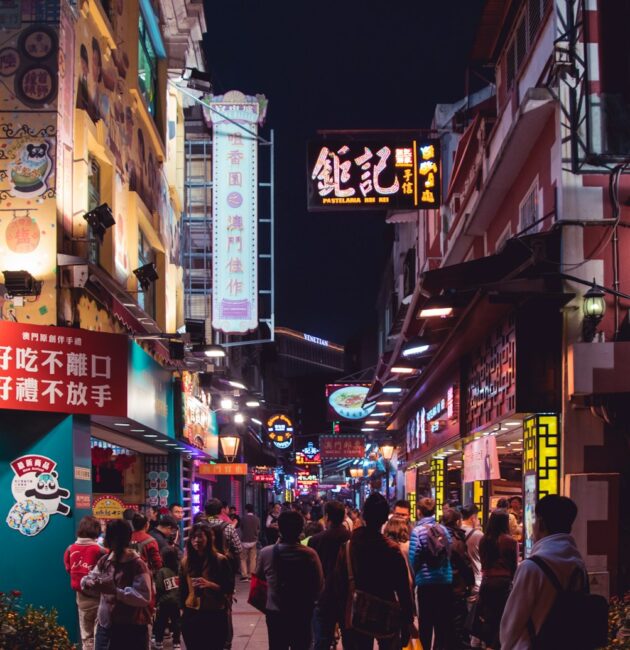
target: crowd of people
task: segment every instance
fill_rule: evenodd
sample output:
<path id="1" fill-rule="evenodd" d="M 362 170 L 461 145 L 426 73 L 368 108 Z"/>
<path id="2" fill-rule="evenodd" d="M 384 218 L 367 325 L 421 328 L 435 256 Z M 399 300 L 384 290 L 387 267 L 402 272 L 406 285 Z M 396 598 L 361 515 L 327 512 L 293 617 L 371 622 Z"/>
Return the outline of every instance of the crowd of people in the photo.
<path id="1" fill-rule="evenodd" d="M 397 501 L 391 509 L 384 497 L 375 491 L 366 500 L 362 513 L 338 501 L 273 504 L 261 521 L 249 503 L 242 514 L 218 499 L 210 499 L 195 517 L 184 544 L 181 504 L 173 504 L 166 513 L 126 511 L 121 519 L 109 521 L 103 534 L 99 520 L 85 516 L 80 523 L 77 540 L 66 550 L 65 562 L 76 597 L 83 648 L 101 650 L 125 648 L 162 648 L 167 629 L 177 650 L 182 635 L 187 649 L 221 650 L 232 648 L 232 607 L 236 578 L 265 585 L 265 610 L 270 650 L 330 650 L 340 639 L 345 650 L 370 650 L 377 639 L 381 650 L 409 647 L 417 637 L 425 650 L 457 650 L 467 648 L 518 650 L 531 649 L 554 604 L 555 589 L 538 564 L 544 562 L 565 589 L 584 590 L 587 581 L 584 564 L 570 534 L 578 509 L 568 497 L 547 496 L 536 504 L 535 543 L 531 552 L 536 562 L 521 561 L 522 503 L 519 497 L 497 503 L 482 531 L 476 506 L 446 503 L 438 521 L 435 501 L 428 497 L 419 500 L 415 526 L 409 502 Z"/>

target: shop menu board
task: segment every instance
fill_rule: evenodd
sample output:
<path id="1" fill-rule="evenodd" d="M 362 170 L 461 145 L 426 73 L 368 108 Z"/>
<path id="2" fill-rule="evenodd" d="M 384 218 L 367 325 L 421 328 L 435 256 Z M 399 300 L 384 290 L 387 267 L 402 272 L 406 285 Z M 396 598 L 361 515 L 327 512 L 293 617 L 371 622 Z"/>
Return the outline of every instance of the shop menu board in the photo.
<path id="1" fill-rule="evenodd" d="M 496 480 L 500 478 L 500 471 L 497 447 L 496 442 L 496 437 L 492 435 L 488 435 L 476 439 L 464 446 L 464 482 Z"/>
<path id="2" fill-rule="evenodd" d="M 327 412 L 328 420 L 333 421 L 341 419 L 353 421 L 361 420 L 367 418 L 374 410 L 376 406 L 376 402 L 364 402 L 370 389 L 370 384 L 346 383 L 326 384 L 326 396 L 328 408 Z"/>
<path id="3" fill-rule="evenodd" d="M 127 336 L 108 334 L 81 329 L 65 328 L 8 322 L 4 321 L 0 329 L 0 408 L 10 409 L 113 416 L 127 416 Z"/>

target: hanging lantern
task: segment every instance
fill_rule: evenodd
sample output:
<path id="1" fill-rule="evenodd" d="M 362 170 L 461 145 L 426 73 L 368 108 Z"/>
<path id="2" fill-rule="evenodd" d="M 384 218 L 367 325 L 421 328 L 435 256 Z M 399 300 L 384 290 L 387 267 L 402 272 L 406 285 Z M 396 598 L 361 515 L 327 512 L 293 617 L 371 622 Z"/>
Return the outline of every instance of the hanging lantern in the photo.
<path id="1" fill-rule="evenodd" d="M 26 215 L 18 216 L 14 213 L 14 217 L 7 227 L 5 235 L 7 246 L 9 250 L 15 253 L 32 253 L 37 247 L 40 240 L 40 230 L 35 220 L 28 215 L 28 211 Z"/>
<path id="2" fill-rule="evenodd" d="M 228 432 L 230 433 L 221 434 L 219 438 L 221 449 L 226 460 L 229 463 L 233 462 L 237 455 L 240 442 L 240 438 L 236 432 Z"/>

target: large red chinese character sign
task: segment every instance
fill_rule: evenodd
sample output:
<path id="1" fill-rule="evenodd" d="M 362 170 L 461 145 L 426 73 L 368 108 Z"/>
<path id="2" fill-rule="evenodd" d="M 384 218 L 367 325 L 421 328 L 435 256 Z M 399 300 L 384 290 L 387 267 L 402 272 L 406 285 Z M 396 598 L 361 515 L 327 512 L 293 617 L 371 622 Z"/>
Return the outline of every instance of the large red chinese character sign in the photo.
<path id="1" fill-rule="evenodd" d="M 226 333 L 243 334 L 258 327 L 258 299 L 257 193 L 258 187 L 257 162 L 257 126 L 265 119 L 266 101 L 262 96 L 248 97 L 237 91 L 231 91 L 225 95 L 212 98 L 213 146 L 213 268 L 212 323 L 214 328 Z"/>
<path id="2" fill-rule="evenodd" d="M 107 334 L 78 329 L 52 327 L 3 322 L 0 326 L 0 408 L 99 415 L 122 416 L 127 415 L 127 338 L 121 335 Z"/>
<path id="3" fill-rule="evenodd" d="M 375 141 L 334 138 L 308 144 L 308 210 L 384 209 L 389 210 L 403 210 L 439 207 L 440 193 L 439 142 L 434 140 L 422 140 L 410 138 L 404 140 L 394 139 Z"/>

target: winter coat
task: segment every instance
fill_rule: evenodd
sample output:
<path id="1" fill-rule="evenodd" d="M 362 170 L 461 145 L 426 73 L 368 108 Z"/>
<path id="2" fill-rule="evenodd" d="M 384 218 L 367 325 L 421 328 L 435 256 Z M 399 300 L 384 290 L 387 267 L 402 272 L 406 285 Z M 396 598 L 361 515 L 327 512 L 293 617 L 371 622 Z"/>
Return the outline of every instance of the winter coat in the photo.
<path id="1" fill-rule="evenodd" d="M 104 548 L 97 543 L 97 541 L 91 538 L 79 538 L 67 548 L 64 554 L 64 563 L 66 571 L 70 574 L 71 584 L 71 588 L 76 591 L 81 591 L 80 583 L 83 577 L 87 575 L 92 570 L 99 560 L 106 552 Z"/>
<path id="2" fill-rule="evenodd" d="M 433 584 L 451 584 L 453 580 L 453 573 L 450 560 L 447 557 L 440 567 L 435 568 L 429 567 L 426 562 L 419 562 L 417 557 L 425 552 L 428 547 L 428 528 L 436 524 L 436 518 L 434 516 L 421 518 L 411 534 L 409 552 L 409 563 L 415 574 L 415 582 L 416 586 L 421 586 Z M 448 529 L 440 524 L 437 524 L 445 531 L 448 542 L 451 543 L 452 537 Z"/>

